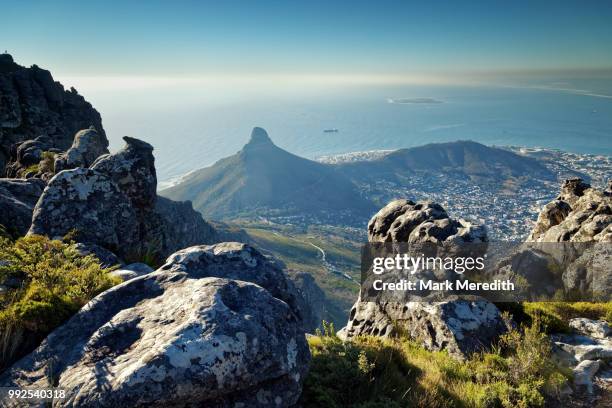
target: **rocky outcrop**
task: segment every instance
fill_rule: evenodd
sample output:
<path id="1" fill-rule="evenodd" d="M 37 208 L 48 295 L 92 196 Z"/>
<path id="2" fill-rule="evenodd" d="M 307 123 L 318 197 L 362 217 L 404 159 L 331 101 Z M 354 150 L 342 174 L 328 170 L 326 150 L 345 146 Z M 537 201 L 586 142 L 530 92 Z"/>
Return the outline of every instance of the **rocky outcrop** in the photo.
<path id="1" fill-rule="evenodd" d="M 368 223 L 368 241 L 373 242 L 443 242 L 448 241 L 459 242 L 486 242 L 487 238 L 486 229 L 480 225 L 475 225 L 465 220 L 459 220 L 451 219 L 444 209 L 438 204 L 430 202 L 423 202 L 415 203 L 409 200 L 397 200 L 390 203 L 380 210 Z"/>
<path id="2" fill-rule="evenodd" d="M 55 155 L 60 151 L 53 147 L 51 138 L 44 136 L 40 136 L 35 139 L 12 145 L 10 151 L 10 158 L 6 168 L 6 173 L 7 177 L 20 178 L 30 178 L 35 177 L 47 180 L 51 178 L 55 173 L 54 166 Z"/>
<path id="3" fill-rule="evenodd" d="M 124 265 L 119 269 L 113 270 L 110 274 L 113 276 L 120 278 L 124 282 L 138 277 L 150 273 L 154 271 L 149 265 L 142 263 L 132 263 L 134 264 Z"/>
<path id="4" fill-rule="evenodd" d="M 474 352 L 487 349 L 498 336 L 507 331 L 507 325 L 496 306 L 489 301 L 479 298 L 461 299 L 452 297 L 439 301 L 409 301 L 381 300 L 374 302 L 363 298 L 362 293 L 351 310 L 347 326 L 341 330 L 340 336 L 346 339 L 361 335 L 370 335 L 386 337 L 404 334 L 417 341 L 430 350 L 445 350 L 455 357 L 461 359 Z M 480 243 L 486 245 L 487 239 L 486 229 L 482 226 L 476 225 L 464 220 L 453 220 L 440 205 L 429 202 L 414 203 L 408 200 L 395 200 L 382 209 L 368 223 L 368 237 L 370 242 L 379 243 L 389 242 L 428 243 Z"/>
<path id="5" fill-rule="evenodd" d="M 331 321 L 327 315 L 326 310 L 326 297 L 324 292 L 317 284 L 312 275 L 306 272 L 291 270 L 287 271 L 289 277 L 303 297 L 306 303 L 307 307 L 304 314 L 304 327 L 307 332 L 312 333 L 318 328 L 320 328 L 323 320 Z"/>
<path id="6" fill-rule="evenodd" d="M 602 320 L 595 320 L 584 318 L 574 318 L 569 321 L 569 326 L 578 332 L 583 334 L 594 338 L 603 339 L 610 336 L 612 333 L 609 326 L 607 322 Z"/>
<path id="7" fill-rule="evenodd" d="M 54 177 L 44 191 L 35 208 L 29 233 L 33 234 L 46 235 L 52 238 L 62 237 L 73 230 L 76 241 L 97 244 L 121 256 L 126 254 L 128 249 L 127 245 L 137 245 L 139 238 L 139 227 L 135 212 L 129 201 L 114 182 L 103 173 L 90 169 L 79 168 L 61 172 Z"/>
<path id="8" fill-rule="evenodd" d="M 158 233 L 161 244 L 161 253 L 168 254 L 175 252 L 180 249 L 199 244 L 211 244 L 217 242 L 226 241 L 219 237 L 215 228 L 203 219 L 201 214 L 193 209 L 191 201 L 175 201 L 162 197 L 158 197 L 155 206 L 155 212 L 159 215 L 160 222 Z"/>
<path id="9" fill-rule="evenodd" d="M 45 184 L 41 179 L 0 179 L 0 225 L 4 226 L 9 232 L 15 235 L 24 235 L 30 228 L 33 210 L 36 203 L 43 191 Z"/>
<path id="10" fill-rule="evenodd" d="M 154 206 L 157 197 L 156 194 L 157 180 L 153 154 L 153 147 L 149 144 L 145 142 L 131 137 L 126 136 L 123 138 L 126 143 L 123 149 L 113 154 L 108 154 L 97 158 L 96 161 L 92 164 L 91 169 L 104 173 L 114 181 L 131 202 L 133 207 L 138 210 L 143 211 L 151 210 Z"/>
<path id="11" fill-rule="evenodd" d="M 39 348 L 19 361 L 0 376 L 0 386 L 44 388 L 55 386 L 66 390 L 68 398 L 62 401 L 62 406 L 97 407 L 131 406 L 135 407 L 198 406 L 223 407 L 290 407 L 297 402 L 308 367 L 310 356 L 301 323 L 292 306 L 259 285 L 247 281 L 213 277 L 222 273 L 247 279 L 253 278 L 275 291 L 287 285 L 286 277 L 273 272 L 269 263 L 253 250 L 237 244 L 221 244 L 213 247 L 198 248 L 173 255 L 163 269 L 127 281 L 97 296 L 66 323 L 51 333 Z M 291 301 L 285 292 L 276 293 Z"/>
<path id="12" fill-rule="evenodd" d="M 64 151 L 69 148 L 77 131 L 88 128 L 93 125 L 105 139 L 100 114 L 73 88 L 67 90 L 58 82 L 54 81 L 49 71 L 42 69 L 35 65 L 27 69 L 15 63 L 9 54 L 0 54 L 0 173 L 4 175 L 6 165 L 10 155 L 11 146 L 29 140 L 33 140 L 40 136 L 45 136 L 50 141 L 45 149 L 59 149 L 56 151 Z"/>
<path id="13" fill-rule="evenodd" d="M 77 168 L 60 172 L 51 179 L 35 208 L 29 233 L 60 237 L 72 231 L 74 239 L 80 243 L 98 245 L 114 253 L 125 262 L 139 262 L 147 258 L 149 262 L 159 262 L 178 249 L 193 245 L 215 242 L 214 229 L 194 211 L 189 203 L 178 203 L 167 199 L 157 200 L 156 192 L 156 176 L 151 144 L 125 136 L 126 146 L 117 153 L 100 156 L 89 168 Z M 90 130 L 87 137 L 94 137 Z"/>
<path id="14" fill-rule="evenodd" d="M 579 179 L 569 179 L 563 184 L 561 192 L 557 199 L 546 205 L 540 214 L 527 242 L 584 242 L 588 241 L 605 242 L 612 242 L 612 197 L 604 191 L 600 191 L 583 182 Z"/>
<path id="15" fill-rule="evenodd" d="M 58 155 L 55 160 L 54 165 L 55 172 L 59 172 L 63 170 L 81 167 L 90 167 L 98 157 L 109 153 L 108 148 L 108 140 L 92 126 L 92 127 L 80 131 L 76 133 L 71 147 L 65 152 Z"/>

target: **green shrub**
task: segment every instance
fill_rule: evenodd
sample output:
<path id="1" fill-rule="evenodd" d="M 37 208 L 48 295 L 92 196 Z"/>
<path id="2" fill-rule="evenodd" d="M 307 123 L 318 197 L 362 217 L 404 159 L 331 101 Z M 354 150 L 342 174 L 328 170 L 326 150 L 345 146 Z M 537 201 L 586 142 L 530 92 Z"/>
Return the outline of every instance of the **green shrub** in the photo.
<path id="1" fill-rule="evenodd" d="M 305 382 L 301 403 L 306 407 L 499 407 L 507 408 L 539 407 L 544 405 L 545 396 L 552 399 L 558 397 L 560 388 L 567 380 L 568 375 L 554 364 L 550 357 L 550 344 L 538 320 L 532 324 L 510 332 L 502 337 L 498 345 L 489 353 L 475 354 L 465 361 L 458 361 L 444 352 L 429 352 L 416 343 L 404 338 L 394 339 L 383 339 L 375 337 L 360 337 L 344 343 L 329 333 L 311 337 L 309 341 L 312 355 L 311 370 Z"/>
<path id="2" fill-rule="evenodd" d="M 73 244 L 69 244 L 39 236 L 26 236 L 14 242 L 6 238 L 0 238 L 0 282 L 4 282 L 9 278 L 20 282 L 19 287 L 11 288 L 0 295 L 0 368 L 5 367 L 22 354 L 31 350 L 52 330 L 66 320 L 97 294 L 120 282 L 118 278 L 113 277 L 108 273 L 110 269 L 102 269 L 97 258 L 91 255 L 82 257 L 76 250 Z"/>

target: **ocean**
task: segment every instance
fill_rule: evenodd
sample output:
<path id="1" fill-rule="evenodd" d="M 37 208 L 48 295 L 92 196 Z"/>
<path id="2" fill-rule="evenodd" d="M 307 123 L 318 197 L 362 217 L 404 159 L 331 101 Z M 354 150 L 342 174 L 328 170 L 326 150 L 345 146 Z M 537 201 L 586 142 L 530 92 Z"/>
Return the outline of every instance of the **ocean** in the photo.
<path id="1" fill-rule="evenodd" d="M 313 159 L 323 156 L 353 152 L 405 148 L 429 143 L 469 139 L 489 145 L 508 145 L 553 148 L 579 153 L 612 155 L 612 86 L 559 82 L 543 86 L 472 86 L 374 85 L 314 86 L 295 84 L 279 90 L 272 85 L 228 84 L 150 81 L 140 83 L 72 78 L 60 79 L 67 85 L 74 85 L 100 112 L 112 149 L 121 148 L 123 134 L 143 139 L 153 145 L 160 185 L 191 170 L 207 166 L 239 150 L 248 140 L 252 126 L 264 127 L 277 145 L 297 155 Z M 337 129 L 337 132 L 324 132 L 325 129 Z"/>

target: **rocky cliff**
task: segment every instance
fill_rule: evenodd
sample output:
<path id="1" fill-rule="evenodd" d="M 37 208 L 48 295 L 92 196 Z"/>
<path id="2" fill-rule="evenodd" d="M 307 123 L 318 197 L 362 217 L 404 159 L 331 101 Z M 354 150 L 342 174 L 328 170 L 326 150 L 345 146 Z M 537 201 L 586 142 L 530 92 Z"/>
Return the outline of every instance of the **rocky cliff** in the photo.
<path id="1" fill-rule="evenodd" d="M 23 154 L 18 158 L 18 145 L 24 141 L 33 140 L 41 136 L 45 139 L 42 145 L 45 150 L 65 151 L 70 147 L 76 132 L 93 126 L 105 137 L 100 114 L 73 88 L 66 90 L 59 82 L 55 82 L 50 72 L 35 65 L 29 68 L 18 65 L 9 54 L 0 54 L 0 174 L 5 174 L 7 163 L 12 154 L 14 161 L 20 160 L 20 166 L 32 166 L 40 161 L 43 150 L 33 149 L 27 154 Z M 18 169 L 14 165 L 10 175 L 15 176 Z"/>

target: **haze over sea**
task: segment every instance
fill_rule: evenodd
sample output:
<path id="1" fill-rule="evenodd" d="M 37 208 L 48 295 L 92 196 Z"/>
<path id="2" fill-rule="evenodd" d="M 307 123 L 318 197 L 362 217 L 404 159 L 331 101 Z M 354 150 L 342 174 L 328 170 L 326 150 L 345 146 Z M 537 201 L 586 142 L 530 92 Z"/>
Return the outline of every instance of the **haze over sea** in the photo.
<path id="1" fill-rule="evenodd" d="M 207 166 L 239 150 L 248 140 L 252 126 L 263 126 L 277 145 L 293 153 L 309 158 L 350 152 L 404 148 L 428 143 L 468 139 L 491 145 L 513 145 L 553 148 L 580 153 L 612 155 L 612 80 L 559 80 L 508 86 L 449 85 L 332 84 L 289 83 L 273 78 L 255 83 L 239 80 L 220 83 L 191 79 L 180 81 L 158 78 L 137 80 L 133 78 L 71 78 L 58 78 L 67 86 L 75 86 L 100 112 L 113 150 L 121 147 L 123 134 L 144 139 L 154 145 L 158 178 L 161 183 L 195 169 Z M 432 98 L 436 103 L 390 103 L 389 98 Z M 324 133 L 329 128 L 339 129 L 333 133 Z"/>

